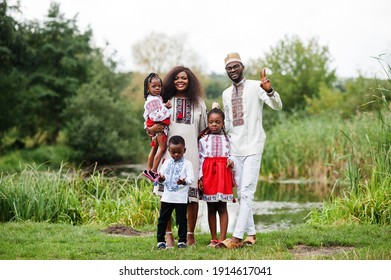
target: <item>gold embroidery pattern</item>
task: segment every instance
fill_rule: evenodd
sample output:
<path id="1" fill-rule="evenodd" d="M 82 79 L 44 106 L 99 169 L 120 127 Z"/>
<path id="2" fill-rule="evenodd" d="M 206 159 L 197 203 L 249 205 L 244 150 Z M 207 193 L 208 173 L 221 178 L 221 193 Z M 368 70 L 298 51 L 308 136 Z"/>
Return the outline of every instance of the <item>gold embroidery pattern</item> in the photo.
<path id="1" fill-rule="evenodd" d="M 233 116 L 233 126 L 239 126 L 244 124 L 243 113 L 243 87 L 244 89 L 243 83 L 240 84 L 236 86 L 233 86 L 232 98 L 231 100 Z"/>

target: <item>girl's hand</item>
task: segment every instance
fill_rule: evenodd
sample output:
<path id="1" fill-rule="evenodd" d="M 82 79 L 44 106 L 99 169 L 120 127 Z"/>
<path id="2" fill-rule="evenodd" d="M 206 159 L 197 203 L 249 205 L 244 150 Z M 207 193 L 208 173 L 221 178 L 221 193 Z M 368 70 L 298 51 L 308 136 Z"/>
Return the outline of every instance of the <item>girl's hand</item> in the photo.
<path id="1" fill-rule="evenodd" d="M 186 185 L 186 178 L 182 178 L 184 179 L 178 179 L 177 184 L 180 185 Z"/>
<path id="2" fill-rule="evenodd" d="M 169 101 L 168 101 L 164 104 L 167 109 L 170 109 L 172 106 L 171 102 Z"/>
<path id="3" fill-rule="evenodd" d="M 231 171 L 234 167 L 234 162 L 232 160 L 228 159 L 227 158 L 227 163 L 226 167 L 231 169 Z"/>
<path id="4" fill-rule="evenodd" d="M 263 68 L 261 72 L 260 70 L 260 87 L 265 91 L 268 93 L 272 90 L 272 88 L 270 80 L 267 78 L 266 73 L 266 68 Z"/>
<path id="5" fill-rule="evenodd" d="M 203 191 L 204 186 L 203 185 L 203 178 L 201 178 L 198 182 L 198 186 L 199 190 Z"/>

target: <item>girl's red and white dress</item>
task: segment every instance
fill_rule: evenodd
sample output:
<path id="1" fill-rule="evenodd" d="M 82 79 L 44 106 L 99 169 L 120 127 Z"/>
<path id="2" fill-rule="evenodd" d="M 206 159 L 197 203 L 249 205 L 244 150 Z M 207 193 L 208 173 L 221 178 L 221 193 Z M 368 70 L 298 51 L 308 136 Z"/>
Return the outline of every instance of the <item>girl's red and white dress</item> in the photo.
<path id="1" fill-rule="evenodd" d="M 225 202 L 229 201 L 233 201 L 233 188 L 234 184 L 232 171 L 227 166 L 227 161 L 230 155 L 230 145 L 228 137 L 223 134 L 206 134 L 199 141 L 199 158 L 200 162 L 199 179 L 203 178 L 203 191 L 202 200 L 209 202 L 216 202 L 221 201 Z"/>

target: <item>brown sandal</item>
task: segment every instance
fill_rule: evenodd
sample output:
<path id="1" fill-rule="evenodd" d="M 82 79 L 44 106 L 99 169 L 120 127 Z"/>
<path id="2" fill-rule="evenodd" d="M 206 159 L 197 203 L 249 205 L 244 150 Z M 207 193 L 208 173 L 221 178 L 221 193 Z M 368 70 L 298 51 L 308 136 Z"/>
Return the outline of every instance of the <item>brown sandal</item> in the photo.
<path id="1" fill-rule="evenodd" d="M 239 243 L 232 242 L 231 238 L 229 238 L 225 240 L 217 245 L 215 248 L 222 248 L 231 249 L 235 249 L 243 247 L 243 242 L 237 242 Z"/>
<path id="2" fill-rule="evenodd" d="M 248 236 L 243 242 L 244 245 L 251 246 L 256 244 L 256 240 L 255 237 L 251 236 Z"/>

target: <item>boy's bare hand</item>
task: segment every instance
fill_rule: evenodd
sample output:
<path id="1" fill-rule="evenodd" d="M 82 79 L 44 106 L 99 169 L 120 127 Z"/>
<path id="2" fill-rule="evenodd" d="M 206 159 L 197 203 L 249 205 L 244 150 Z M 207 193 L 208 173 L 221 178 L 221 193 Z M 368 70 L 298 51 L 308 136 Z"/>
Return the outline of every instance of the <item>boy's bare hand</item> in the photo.
<path id="1" fill-rule="evenodd" d="M 163 183 L 165 180 L 165 176 L 160 173 L 159 172 L 158 178 L 158 182 Z"/>
<path id="2" fill-rule="evenodd" d="M 186 178 L 182 178 L 184 179 L 178 179 L 177 184 L 180 185 L 186 185 Z"/>

